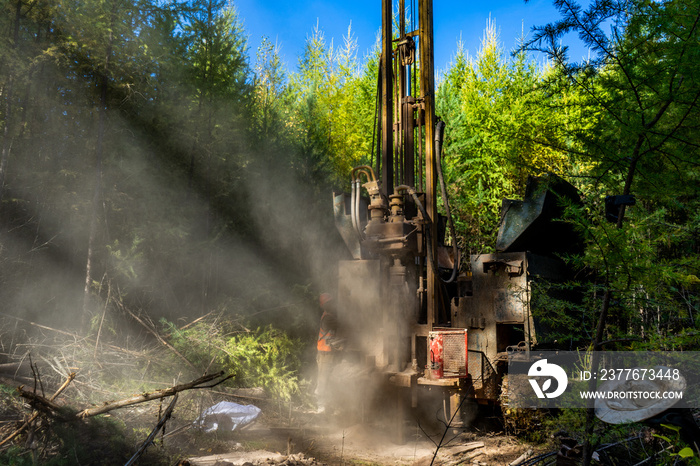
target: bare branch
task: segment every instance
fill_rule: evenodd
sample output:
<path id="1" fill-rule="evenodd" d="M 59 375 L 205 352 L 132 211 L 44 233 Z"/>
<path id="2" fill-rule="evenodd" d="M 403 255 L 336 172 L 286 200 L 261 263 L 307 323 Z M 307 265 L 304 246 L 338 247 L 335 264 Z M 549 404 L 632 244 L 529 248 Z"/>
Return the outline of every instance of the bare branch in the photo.
<path id="1" fill-rule="evenodd" d="M 77 414 L 78 417 L 83 418 L 98 415 L 116 409 L 157 399 L 168 397 L 185 390 L 201 388 L 210 388 L 219 384 L 234 376 L 230 374 L 212 385 L 204 386 L 203 384 L 210 382 L 223 376 L 224 372 L 206 375 L 188 383 L 175 386 L 170 388 L 142 394 L 124 399 L 106 403 L 99 407 L 85 409 Z"/>
<path id="2" fill-rule="evenodd" d="M 174 394 L 173 398 L 162 417 L 159 420 L 155 427 L 137 451 L 125 465 L 126 466 L 130 466 L 144 453 L 146 449 L 153 441 L 153 440 L 159 431 L 164 428 L 166 422 L 171 416 L 173 410 L 178 398 L 178 394 Z"/>
<path id="3" fill-rule="evenodd" d="M 39 412 L 35 412 L 23 425 L 10 435 L 0 442 L 0 447 L 2 447 L 10 442 L 14 438 L 27 428 L 39 415 Z M 51 402 L 55 400 L 68 386 L 75 377 L 77 373 L 73 372 L 68 377 L 58 390 L 50 397 L 48 401 Z"/>

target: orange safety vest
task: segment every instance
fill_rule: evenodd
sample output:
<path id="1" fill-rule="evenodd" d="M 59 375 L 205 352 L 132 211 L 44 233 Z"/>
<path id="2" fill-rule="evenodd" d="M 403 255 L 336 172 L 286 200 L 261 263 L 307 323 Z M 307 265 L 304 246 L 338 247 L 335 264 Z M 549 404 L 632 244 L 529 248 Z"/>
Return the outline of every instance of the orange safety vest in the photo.
<path id="1" fill-rule="evenodd" d="M 333 337 L 335 333 L 333 329 L 323 330 L 323 321 L 328 315 L 324 310 L 321 320 L 321 327 L 319 330 L 319 334 L 317 344 L 317 350 L 321 352 L 328 352 L 332 351 L 332 347 L 328 344 L 328 340 Z"/>

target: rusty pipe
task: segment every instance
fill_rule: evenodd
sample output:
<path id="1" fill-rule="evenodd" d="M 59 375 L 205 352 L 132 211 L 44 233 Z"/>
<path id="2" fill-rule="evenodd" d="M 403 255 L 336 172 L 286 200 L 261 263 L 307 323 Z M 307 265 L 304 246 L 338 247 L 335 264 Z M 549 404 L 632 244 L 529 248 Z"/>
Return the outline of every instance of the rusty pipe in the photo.
<path id="1" fill-rule="evenodd" d="M 352 168 L 351 176 L 354 181 L 355 179 L 359 180 L 359 176 L 355 177 L 355 173 L 359 171 L 359 172 L 364 173 L 367 178 L 367 181 L 376 181 L 376 177 L 374 171 L 372 167 L 368 165 L 363 165 Z"/>

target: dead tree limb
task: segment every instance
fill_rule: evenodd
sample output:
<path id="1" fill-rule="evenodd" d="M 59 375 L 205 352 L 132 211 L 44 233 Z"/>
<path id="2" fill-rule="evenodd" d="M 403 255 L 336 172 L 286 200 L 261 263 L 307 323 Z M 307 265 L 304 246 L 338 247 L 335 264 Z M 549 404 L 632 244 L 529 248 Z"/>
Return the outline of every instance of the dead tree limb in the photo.
<path id="1" fill-rule="evenodd" d="M 51 400 L 46 398 L 31 391 L 26 390 L 21 386 L 17 388 L 17 390 L 21 397 L 26 399 L 36 409 L 40 410 L 58 412 L 63 408 L 58 405 Z"/>
<path id="2" fill-rule="evenodd" d="M 104 404 L 103 406 L 86 409 L 76 414 L 76 417 L 83 418 L 98 415 L 119 408 L 143 402 L 176 395 L 179 392 L 192 389 L 212 388 L 233 377 L 233 374 L 224 377 L 224 371 L 214 374 L 210 374 L 201 377 L 188 383 L 174 386 L 170 388 L 140 395 Z M 36 405 L 42 406 L 53 412 L 59 412 L 62 408 L 53 402 L 68 386 L 75 377 L 77 373 L 71 373 L 68 378 L 58 390 L 48 399 L 19 387 L 21 396 L 30 400 Z M 27 421 L 18 429 L 0 442 L 0 449 L 22 432 L 39 416 L 40 412 L 36 410 Z M 207 385 L 207 383 L 214 381 L 214 383 Z M 174 399 L 171 405 L 174 406 Z"/>
<path id="3" fill-rule="evenodd" d="M 161 429 L 164 429 L 165 424 L 169 418 L 170 418 L 176 402 L 178 398 L 178 394 L 174 394 L 173 398 L 162 417 L 159 420 L 155 427 L 137 451 L 125 465 L 125 466 L 129 466 L 133 465 L 136 460 L 144 453 L 146 449 L 153 441 L 155 437 Z"/>
<path id="4" fill-rule="evenodd" d="M 39 324 L 25 319 L 0 312 L 0 316 L 8 317 L 41 329 L 50 331 L 73 338 L 76 342 L 83 341 L 90 342 L 93 340 L 87 337 L 83 337 L 73 333 L 58 329 Z M 136 351 L 129 350 L 121 347 L 109 344 L 103 344 L 103 346 L 135 357 L 141 357 L 144 355 Z"/>
<path id="5" fill-rule="evenodd" d="M 27 375 L 30 371 L 27 361 L 22 361 L 20 362 L 8 363 L 0 364 L 0 373 L 7 374 L 17 375 L 18 374 L 23 374 Z"/>
<path id="6" fill-rule="evenodd" d="M 202 385 L 223 376 L 223 371 L 216 374 L 211 374 L 203 376 L 191 382 L 152 392 L 139 395 L 124 399 L 106 403 L 102 406 L 86 409 L 78 413 L 78 417 L 83 418 L 98 415 L 116 409 L 144 402 L 171 396 L 179 392 L 191 389 L 211 388 L 234 376 L 229 375 L 211 385 Z"/>
<path id="7" fill-rule="evenodd" d="M 7 437 L 0 443 L 0 447 L 1 447 L 9 442 L 23 431 L 39 416 L 39 412 L 34 412 L 30 418 L 19 428 L 14 432 Z M 49 399 L 50 402 L 53 402 L 68 386 L 75 377 L 77 373 L 73 372 L 68 377 L 62 385 Z"/>
<path id="8" fill-rule="evenodd" d="M 23 322 L 35 327 L 69 336 L 76 339 L 83 339 L 72 333 L 43 325 L 34 322 L 15 316 L 3 313 L 0 312 L 0 315 L 17 320 L 18 321 Z"/>
<path id="9" fill-rule="evenodd" d="M 36 392 L 36 388 L 37 380 L 41 388 L 42 396 L 44 396 L 44 390 L 40 375 L 39 374 L 38 368 L 35 363 L 32 362 L 31 353 L 28 356 L 31 370 L 34 377 L 34 392 Z"/>
<path id="10" fill-rule="evenodd" d="M 34 379 L 30 378 L 31 372 L 28 361 L 24 359 L 18 362 L 0 364 L 0 380 L 7 379 L 4 383 L 8 385 L 15 383 L 30 384 L 34 382 Z M 62 371 L 61 376 L 66 373 Z"/>
<path id="11" fill-rule="evenodd" d="M 101 319 L 96 338 L 94 351 L 93 356 L 97 360 L 97 355 L 101 333 L 107 310 L 110 302 L 111 296 L 111 281 L 108 281 L 108 293 L 107 298 L 105 302 Z"/>
<path id="12" fill-rule="evenodd" d="M 180 330 L 184 330 L 200 321 L 201 321 L 211 315 L 214 311 L 211 311 L 206 314 L 181 327 L 180 326 Z"/>
<path id="13" fill-rule="evenodd" d="M 119 307 L 126 312 L 135 320 L 139 323 L 161 343 L 181 359 L 191 368 L 197 371 L 197 368 L 184 356 L 174 347 L 165 340 L 161 336 L 157 331 L 150 326 L 142 319 L 125 306 L 119 299 L 115 300 L 118 307 Z"/>

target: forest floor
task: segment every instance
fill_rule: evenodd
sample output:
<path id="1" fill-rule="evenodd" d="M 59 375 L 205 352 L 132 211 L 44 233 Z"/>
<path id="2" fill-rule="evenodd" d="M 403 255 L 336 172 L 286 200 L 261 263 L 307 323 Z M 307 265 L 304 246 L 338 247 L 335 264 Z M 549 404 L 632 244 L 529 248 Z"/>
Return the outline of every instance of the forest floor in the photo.
<path id="1" fill-rule="evenodd" d="M 274 416 L 266 416 L 239 431 L 224 435 L 216 434 L 200 434 L 199 439 L 183 436 L 183 440 L 189 443 L 191 448 L 182 449 L 181 453 L 191 453 L 181 463 L 195 466 L 256 465 L 406 465 L 410 464 L 421 465 L 439 464 L 444 465 L 468 464 L 491 465 L 508 465 L 529 451 L 531 456 L 534 448 L 492 426 L 471 426 L 458 429 L 449 429 L 443 439 L 444 425 L 441 433 L 433 428 L 432 435 L 418 425 L 406 425 L 404 441 L 398 441 L 395 435 L 396 426 L 380 421 L 357 423 L 341 418 L 313 413 L 295 413 L 293 417 L 284 420 Z M 212 443 L 202 443 L 202 435 L 208 435 Z"/>
<path id="2" fill-rule="evenodd" d="M 119 401 L 185 385 L 196 376 L 180 372 L 178 359 L 173 362 L 172 351 L 149 340 L 133 349 L 107 345 L 96 358 L 97 343 L 53 330 L 59 337 L 38 339 L 29 350 L 27 345 L 6 345 L 14 351 L 0 355 L 0 463 L 18 466 L 80 464 L 108 466 L 122 466 L 145 450 L 135 463 L 152 466 L 303 465 L 474 465 L 532 464 L 559 451 L 580 457 L 580 434 L 583 425 L 581 413 L 564 412 L 542 418 L 534 414 L 510 412 L 506 421 L 498 408 L 467 403 L 461 409 L 467 426 L 457 429 L 439 419 L 445 408 L 441 397 L 430 391 L 418 394 L 415 410 L 404 412 L 403 441 L 397 441 L 397 424 L 391 410 L 396 408 L 396 391 L 372 390 L 373 397 L 362 396 L 368 388 L 368 381 L 358 376 L 356 384 L 339 383 L 334 392 L 346 401 L 333 403 L 338 412 L 333 414 L 312 412 L 312 386 L 304 386 L 305 395 L 291 405 L 270 399 L 262 389 L 239 389 L 216 384 L 179 391 L 177 401 L 172 395 L 110 410 L 90 417 L 76 415 L 83 410 L 101 408 Z M 595 433 L 599 439 L 601 464 L 631 465 L 671 458 L 681 447 L 678 431 L 670 432 L 663 425 L 620 428 L 599 424 Z M 240 429 L 207 433 L 193 425 L 202 413 L 222 400 L 255 405 L 262 411 L 256 421 Z M 53 403 L 38 402 L 36 395 L 46 398 L 63 384 L 67 387 Z M 165 431 L 156 430 L 157 422 L 166 418 Z M 171 418 L 164 414 L 170 402 L 174 407 Z M 72 372 L 78 375 L 69 384 L 66 375 Z M 694 411 L 696 423 L 700 418 L 700 412 Z M 626 464 L 617 460 L 624 455 Z M 541 443 L 528 443 L 525 438 Z"/>
<path id="3" fill-rule="evenodd" d="M 0 464 L 26 465 L 43 464 L 75 464 L 124 465 L 143 447 L 144 451 L 135 464 L 162 465 L 291 464 L 371 464 L 375 465 L 404 464 L 509 464 L 532 447 L 504 433 L 498 415 L 492 412 L 478 417 L 466 428 L 446 429 L 444 421 L 438 420 L 443 404 L 428 407 L 433 397 L 418 402 L 424 413 L 405 413 L 404 438 L 400 443 L 395 434 L 397 425 L 392 415 L 379 412 L 396 403 L 391 395 L 377 400 L 361 417 L 358 408 L 362 383 L 345 386 L 350 401 L 335 404 L 340 412 L 331 415 L 313 412 L 311 394 L 293 406 L 268 399 L 261 389 L 236 389 L 220 386 L 182 391 L 165 426 L 152 441 L 147 441 L 173 397 L 168 397 L 114 409 L 99 415 L 84 418 L 76 414 L 84 409 L 102 407 L 118 401 L 167 389 L 194 379 L 174 368 L 172 351 L 148 338 L 128 348 L 104 344 L 97 358 L 96 343 L 65 332 L 41 326 L 47 333 L 24 345 L 7 345 L 0 357 Z M 253 404 L 261 409 L 261 416 L 253 423 L 236 431 L 206 433 L 194 426 L 195 421 L 205 409 L 221 401 L 234 401 L 241 404 Z M 32 392 L 45 399 L 65 382 L 67 386 L 52 405 L 31 399 Z M 0 326 L 3 341 L 12 341 L 3 330 L 12 326 Z M 66 378 L 71 371 L 78 374 L 69 384 Z"/>
<path id="4" fill-rule="evenodd" d="M 339 419 L 330 420 L 323 414 L 306 414 L 296 418 L 293 425 L 279 425 L 290 423 L 268 418 L 264 418 L 241 430 L 217 439 L 215 448 L 219 451 L 189 457 L 181 463 L 195 466 L 260 465 L 426 465 L 434 464 L 449 465 L 457 464 L 508 465 L 528 451 L 532 454 L 532 447 L 498 430 L 480 431 L 473 428 L 450 429 L 439 449 L 434 442 L 440 443 L 440 438 L 433 440 L 417 426 L 408 427 L 404 441 L 399 443 L 393 436 L 394 429 L 382 422 L 345 424 Z M 191 438 L 192 447 L 189 451 L 195 453 L 197 442 Z M 210 445 L 199 450 L 212 449 Z M 228 445 L 229 451 L 223 451 Z"/>
<path id="5" fill-rule="evenodd" d="M 460 428 L 448 427 L 435 416 L 419 417 L 406 412 L 403 442 L 396 438 L 397 425 L 390 417 L 376 414 L 360 423 L 355 405 L 347 405 L 344 414 L 319 414 L 299 406 L 289 406 L 263 398 L 243 400 L 237 390 L 215 391 L 207 389 L 182 391 L 163 433 L 159 430 L 152 442 L 146 440 L 163 415 L 164 406 L 171 400 L 154 400 L 89 418 L 77 418 L 75 405 L 69 396 L 57 402 L 59 407 L 51 412 L 42 411 L 33 423 L 10 443 L 0 448 L 0 463 L 19 466 L 41 464 L 54 465 L 77 464 L 124 466 L 142 446 L 146 451 L 133 464 L 166 466 L 361 465 L 532 465 L 554 460 L 557 453 L 580 456 L 580 445 L 565 432 L 575 421 L 565 417 L 562 430 L 550 435 L 552 426 L 533 425 L 524 436 L 509 435 L 504 431 L 498 410 L 479 407 L 471 413 L 469 425 Z M 648 427 L 621 431 L 619 436 L 599 445 L 600 464 L 630 465 L 639 463 L 660 464 L 651 460 L 670 459 L 674 448 Z M 223 399 L 253 404 L 262 410 L 255 421 L 241 428 L 206 432 L 194 426 L 199 414 Z M 32 412 L 32 406 L 17 396 L 16 382 L 0 378 L 0 439 L 6 439 L 22 425 Z M 538 434 L 543 443 L 529 443 L 523 439 Z M 565 446 L 566 441 L 574 441 L 570 448 Z"/>
<path id="6" fill-rule="evenodd" d="M 404 440 L 399 442 L 395 434 L 397 425 L 381 415 L 369 421 L 359 422 L 356 414 L 320 414 L 296 407 L 290 408 L 262 399 L 253 402 L 262 409 L 257 421 L 233 431 L 218 430 L 208 433 L 194 426 L 199 411 L 222 398 L 207 391 L 192 390 L 183 393 L 166 425 L 164 434 L 160 432 L 135 464 L 195 466 L 262 465 L 454 465 L 459 464 L 508 465 L 533 447 L 503 432 L 494 420 L 478 419 L 469 427 L 446 429 L 443 422 L 404 424 Z M 69 411 L 54 414 L 42 413 L 32 425 L 13 441 L 9 450 L 0 449 L 0 464 L 25 465 L 59 461 L 67 456 L 75 456 L 75 464 L 124 465 L 144 441 L 162 415 L 167 400 L 147 402 L 82 420 L 64 414 L 75 411 L 70 399 L 66 398 L 58 403 Z M 17 396 L 16 382 L 0 378 L 0 439 L 5 439 L 22 425 L 31 412 L 30 407 Z"/>

